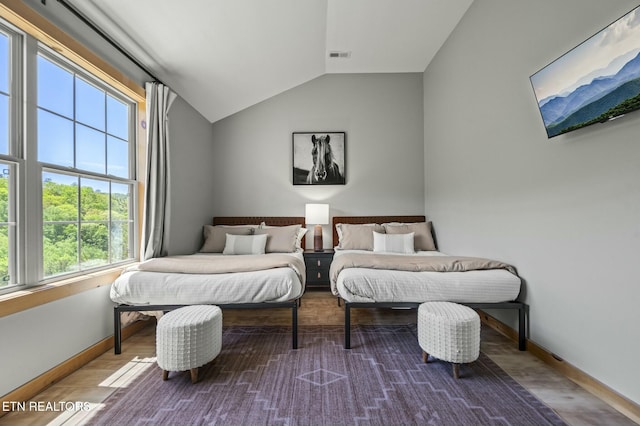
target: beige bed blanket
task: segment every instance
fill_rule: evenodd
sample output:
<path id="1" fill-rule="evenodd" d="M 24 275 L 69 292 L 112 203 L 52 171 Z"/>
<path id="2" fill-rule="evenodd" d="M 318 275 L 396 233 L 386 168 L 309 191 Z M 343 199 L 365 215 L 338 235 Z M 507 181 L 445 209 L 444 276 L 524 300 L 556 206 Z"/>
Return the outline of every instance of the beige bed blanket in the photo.
<path id="1" fill-rule="evenodd" d="M 306 275 L 304 262 L 297 257 L 289 255 L 270 254 L 265 255 L 211 256 L 199 256 L 189 255 L 154 258 L 128 268 L 124 271 L 140 271 L 170 273 L 203 274 L 215 274 L 257 271 L 276 268 L 290 268 L 295 271 L 300 281 L 304 286 Z"/>
<path id="2" fill-rule="evenodd" d="M 420 272 L 424 271 L 443 272 L 462 272 L 475 270 L 504 269 L 517 276 L 517 272 L 513 266 L 502 262 L 483 258 L 472 257 L 446 256 L 395 255 L 370 253 L 348 253 L 334 257 L 330 267 L 331 286 L 334 290 L 340 272 L 347 268 L 361 268 Z"/>

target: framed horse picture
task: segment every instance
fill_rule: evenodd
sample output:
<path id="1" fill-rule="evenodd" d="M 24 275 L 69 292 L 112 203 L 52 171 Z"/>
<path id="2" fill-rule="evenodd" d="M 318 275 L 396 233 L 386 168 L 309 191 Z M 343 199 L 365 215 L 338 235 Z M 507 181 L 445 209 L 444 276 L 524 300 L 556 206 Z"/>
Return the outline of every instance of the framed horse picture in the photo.
<path id="1" fill-rule="evenodd" d="M 294 132 L 292 136 L 293 158 L 293 185 L 345 185 L 345 156 L 346 132 Z"/>

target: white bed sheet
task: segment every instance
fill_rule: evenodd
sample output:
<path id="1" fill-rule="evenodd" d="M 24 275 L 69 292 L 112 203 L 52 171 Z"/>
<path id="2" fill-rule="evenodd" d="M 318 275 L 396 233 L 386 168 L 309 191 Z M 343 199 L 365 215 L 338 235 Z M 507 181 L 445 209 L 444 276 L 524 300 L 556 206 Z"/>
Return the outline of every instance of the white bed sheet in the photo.
<path id="1" fill-rule="evenodd" d="M 123 273 L 112 285 L 110 292 L 111 299 L 116 303 L 134 305 L 169 304 L 229 304 L 275 302 L 289 301 L 301 297 L 304 287 L 294 270 L 290 268 L 275 268 L 268 270 L 219 274 L 197 274 L 165 273 L 142 271 L 131 271 Z M 196 254 L 193 256 L 222 256 L 219 254 Z M 291 253 L 291 255 L 302 259 L 302 253 Z"/>
<path id="2" fill-rule="evenodd" d="M 496 303 L 516 300 L 522 284 L 520 278 L 505 270 L 489 270 L 458 272 L 436 272 L 428 271 L 420 272 L 370 269 L 364 268 L 348 268 L 341 271 L 337 278 L 335 295 L 339 296 L 348 302 L 408 302 L 421 303 L 429 301 L 446 301 L 462 303 Z M 434 256 L 443 256 L 447 254 L 435 251 L 420 251 L 415 255 Z M 367 252 L 355 250 L 336 250 L 334 257 L 347 253 Z"/>

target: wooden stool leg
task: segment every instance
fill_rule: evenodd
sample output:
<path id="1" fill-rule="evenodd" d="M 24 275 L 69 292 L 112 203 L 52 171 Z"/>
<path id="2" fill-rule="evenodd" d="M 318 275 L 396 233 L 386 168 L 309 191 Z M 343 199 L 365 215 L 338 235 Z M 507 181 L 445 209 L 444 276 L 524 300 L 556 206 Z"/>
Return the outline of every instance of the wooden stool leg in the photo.
<path id="1" fill-rule="evenodd" d="M 459 377 L 459 364 L 455 363 L 453 365 L 453 375 L 455 379 L 458 379 Z"/>
<path id="2" fill-rule="evenodd" d="M 192 368 L 191 370 L 190 368 L 191 378 L 192 383 L 196 383 L 198 380 L 198 368 Z"/>
<path id="3" fill-rule="evenodd" d="M 429 354 L 424 351 L 422 353 L 422 358 L 424 363 L 428 363 L 428 358 Z"/>
<path id="4" fill-rule="evenodd" d="M 162 377 L 163 381 L 169 380 L 168 379 L 169 372 L 165 370 L 163 370 L 163 374 Z"/>

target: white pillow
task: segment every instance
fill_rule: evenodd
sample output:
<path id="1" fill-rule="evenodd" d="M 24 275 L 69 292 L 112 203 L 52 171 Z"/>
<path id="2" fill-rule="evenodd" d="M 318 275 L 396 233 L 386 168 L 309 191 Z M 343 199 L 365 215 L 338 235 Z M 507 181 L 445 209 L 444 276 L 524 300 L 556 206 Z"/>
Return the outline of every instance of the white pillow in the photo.
<path id="1" fill-rule="evenodd" d="M 265 250 L 267 239 L 267 234 L 257 235 L 242 235 L 226 234 L 225 246 L 223 252 L 224 255 L 262 254 L 265 254 Z"/>
<path id="2" fill-rule="evenodd" d="M 296 251 L 301 251 L 305 249 L 302 246 L 302 240 L 306 233 L 308 229 L 306 228 L 301 227 L 298 231 L 296 242 Z"/>
<path id="3" fill-rule="evenodd" d="M 414 234 L 413 232 L 405 234 L 386 234 L 375 232 L 373 232 L 373 238 L 374 242 L 373 247 L 374 252 L 400 253 L 407 254 L 415 253 L 414 246 Z"/>

